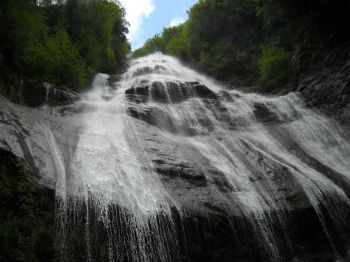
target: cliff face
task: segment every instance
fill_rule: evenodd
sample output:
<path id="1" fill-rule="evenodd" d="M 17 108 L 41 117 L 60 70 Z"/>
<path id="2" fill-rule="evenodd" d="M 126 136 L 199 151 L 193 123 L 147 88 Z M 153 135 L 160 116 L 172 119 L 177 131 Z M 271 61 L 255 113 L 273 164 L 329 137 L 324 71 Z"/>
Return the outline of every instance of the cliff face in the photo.
<path id="1" fill-rule="evenodd" d="M 278 261 L 297 259 L 316 260 L 322 257 L 331 259 L 336 256 L 346 257 L 347 235 L 350 231 L 349 216 L 350 179 L 348 174 L 349 134 L 333 120 L 311 109 L 313 105 L 328 114 L 340 116 L 343 124 L 347 125 L 348 95 L 348 65 L 341 70 L 320 72 L 305 76 L 299 85 L 298 92 L 278 97 L 268 97 L 229 90 L 183 66 L 175 59 L 158 54 L 134 61 L 120 82 L 108 84 L 106 75 L 99 75 L 94 82 L 94 89 L 75 103 L 53 107 L 30 108 L 14 104 L 0 97 L 0 148 L 26 161 L 27 166 L 35 173 L 38 182 L 56 191 L 58 221 L 60 225 L 58 249 L 60 255 L 70 254 L 65 259 L 87 259 L 91 257 L 97 261 L 105 259 L 131 261 L 166 261 L 170 259 L 185 261 L 230 261 L 234 258 L 249 261 L 262 260 L 267 257 Z M 337 94 L 329 92 L 330 88 L 340 90 Z M 324 80 L 326 74 L 329 80 L 327 85 Z"/>
<path id="2" fill-rule="evenodd" d="M 297 87 L 297 91 L 300 92 L 310 106 L 317 108 L 326 114 L 332 116 L 344 126 L 349 127 L 350 123 L 350 48 L 330 54 L 322 61 L 316 64 L 306 73 L 300 78 L 299 83 Z M 329 65 L 329 60 L 340 60 L 334 65 Z"/>

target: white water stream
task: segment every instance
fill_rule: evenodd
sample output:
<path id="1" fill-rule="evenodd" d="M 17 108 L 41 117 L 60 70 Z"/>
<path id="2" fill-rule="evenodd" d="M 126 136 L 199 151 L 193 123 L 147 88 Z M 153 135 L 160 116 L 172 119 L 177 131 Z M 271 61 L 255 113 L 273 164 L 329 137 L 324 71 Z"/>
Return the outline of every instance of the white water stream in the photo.
<path id="1" fill-rule="evenodd" d="M 306 197 L 301 203 L 309 202 L 316 212 L 335 253 L 337 248 L 328 229 L 331 217 L 333 231 L 341 231 L 349 227 L 349 221 L 344 221 L 344 212 L 349 212 L 350 204 L 348 196 L 350 185 L 350 146 L 335 123 L 319 113 L 307 108 L 297 94 L 292 93 L 282 97 L 266 97 L 226 89 L 214 81 L 187 68 L 171 57 L 157 54 L 131 61 L 130 67 L 120 80 L 110 87 L 107 82 L 108 76 L 100 74 L 96 77 L 92 89 L 77 104 L 86 108 L 80 115 L 82 126 L 72 159 L 65 163 L 54 136 L 47 127 L 42 126 L 54 161 L 57 175 L 56 197 L 60 203 L 57 207 L 58 221 L 62 224 L 60 238 L 64 242 L 70 229 L 64 225 L 71 214 L 77 217 L 84 211 L 85 235 L 87 260 L 93 261 L 91 224 L 100 220 L 107 231 L 109 261 L 171 261 L 178 248 L 175 222 L 172 215 L 172 208 L 178 209 L 179 214 L 186 212 L 181 202 L 167 190 L 147 149 L 151 147 L 149 140 L 145 139 L 147 120 L 130 115 L 130 106 L 139 113 L 150 112 L 152 132 L 176 147 L 177 154 L 192 164 L 193 169 L 201 171 L 207 182 L 207 190 L 226 202 L 227 213 L 248 219 L 267 254 L 277 260 L 282 256 L 273 226 L 276 220 L 284 231 L 288 242 L 288 215 L 292 208 L 287 196 L 296 187 Z M 228 186 L 230 192 L 223 192 L 216 185 L 211 173 L 212 169 L 218 170 Z M 150 88 L 147 97 L 135 93 L 131 100 L 124 92 L 133 88 L 146 85 Z M 210 89 L 203 92 L 194 88 L 198 83 Z M 151 87 L 155 81 L 159 92 L 152 92 Z M 276 172 L 276 166 L 283 167 L 280 173 Z"/>

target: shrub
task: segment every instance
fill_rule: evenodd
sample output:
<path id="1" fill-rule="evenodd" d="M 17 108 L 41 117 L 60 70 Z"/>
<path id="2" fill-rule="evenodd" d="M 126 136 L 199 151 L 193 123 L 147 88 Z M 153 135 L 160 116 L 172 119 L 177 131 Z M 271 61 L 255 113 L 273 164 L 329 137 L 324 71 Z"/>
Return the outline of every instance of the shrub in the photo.
<path id="1" fill-rule="evenodd" d="M 260 74 L 260 78 L 264 81 L 264 86 L 269 90 L 273 89 L 278 88 L 288 83 L 289 76 L 289 72 L 290 62 L 292 56 L 292 52 L 288 51 L 283 48 L 276 46 L 278 45 L 272 45 L 274 46 L 262 47 L 262 56 L 258 60 L 258 65 Z"/>

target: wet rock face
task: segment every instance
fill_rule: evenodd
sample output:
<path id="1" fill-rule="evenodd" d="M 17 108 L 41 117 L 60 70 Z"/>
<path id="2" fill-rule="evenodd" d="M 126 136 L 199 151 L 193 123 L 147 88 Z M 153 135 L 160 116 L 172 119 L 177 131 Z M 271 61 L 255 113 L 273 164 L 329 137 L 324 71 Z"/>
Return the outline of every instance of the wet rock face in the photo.
<path id="1" fill-rule="evenodd" d="M 69 105 L 60 107 L 50 108 L 33 108 L 17 105 L 0 96 L 0 149 L 11 152 L 18 158 L 25 160 L 28 168 L 33 172 L 40 184 L 45 185 L 54 190 L 58 173 L 60 172 L 55 164 L 53 155 L 48 140 L 53 139 L 59 141 L 57 146 L 61 153 L 62 159 L 67 166 L 74 152 L 76 144 L 78 140 L 80 125 L 80 121 L 78 115 L 84 110 L 82 105 L 76 106 Z M 44 134 L 48 127 L 53 132 L 55 137 L 49 137 Z"/>
<path id="2" fill-rule="evenodd" d="M 20 81 L 18 89 L 18 100 L 17 102 L 26 106 L 33 107 L 39 107 L 45 105 L 53 106 L 57 106 L 71 103 L 75 101 L 79 98 L 79 95 L 73 91 L 68 89 L 60 88 L 44 82 L 33 80 L 28 80 L 24 81 Z"/>
<path id="3" fill-rule="evenodd" d="M 188 96 L 189 95 L 186 87 L 186 84 L 173 82 L 167 82 L 166 85 L 167 91 L 169 98 L 169 100 L 173 102 L 174 103 L 178 103 L 185 100 Z"/>
<path id="4" fill-rule="evenodd" d="M 349 130 L 350 124 L 350 48 L 346 48 L 340 56 L 346 57 L 343 64 L 331 67 L 326 67 L 327 59 L 333 59 L 329 57 L 325 58 L 315 71 L 304 75 L 300 80 L 297 89 L 302 95 L 309 105 L 317 108 L 327 114 L 335 118 Z"/>
<path id="5" fill-rule="evenodd" d="M 158 102 L 164 103 L 167 102 L 168 97 L 167 93 L 166 86 L 164 85 L 160 82 L 153 82 L 151 88 L 151 92 L 150 90 L 151 96 L 153 101 Z"/>
<path id="6" fill-rule="evenodd" d="M 141 86 L 133 87 L 125 91 L 125 94 L 128 100 L 133 101 L 137 103 L 144 103 L 148 101 L 150 93 L 149 92 L 149 87 L 150 86 L 146 85 Z"/>
<path id="7" fill-rule="evenodd" d="M 126 244 L 126 261 L 144 261 L 132 258 L 147 246 L 147 252 L 140 254 L 149 260 L 148 253 L 154 257 L 160 257 L 157 251 L 149 248 L 148 238 L 160 251 L 168 252 L 167 246 L 191 248 L 186 253 L 174 255 L 175 261 L 228 261 L 232 258 L 244 261 L 262 261 L 267 257 L 277 261 L 304 259 L 317 253 L 320 248 L 333 256 L 327 237 L 332 235 L 342 257 L 348 241 L 345 236 L 350 230 L 349 197 L 350 193 L 349 162 L 350 147 L 345 133 L 336 123 L 308 108 L 297 94 L 271 98 L 229 90 L 219 86 L 194 72 L 183 68 L 178 62 L 163 57 L 133 65 L 122 79 L 112 88 L 106 84 L 105 77 L 94 83 L 94 89 L 80 101 L 70 105 L 53 108 L 27 109 L 0 98 L 0 147 L 24 159 L 38 172 L 41 182 L 56 189 L 57 195 L 68 203 L 77 198 L 90 208 L 92 222 L 103 221 L 107 224 L 107 229 L 99 222 L 102 241 L 108 242 L 106 238 L 117 239 L 112 245 Z M 111 232 L 107 230 L 118 228 L 118 222 L 125 226 L 124 231 Z M 318 232 L 315 247 L 311 242 L 313 230 Z M 159 221 L 168 221 L 166 232 L 162 232 L 163 224 L 159 226 Z M 97 258 L 103 255 L 101 250 L 95 250 Z M 174 234 L 179 243 L 172 242 Z M 86 203 L 86 191 L 90 197 Z M 303 216 L 309 217 L 303 224 Z"/>
<path id="8" fill-rule="evenodd" d="M 217 97 L 217 95 L 207 87 L 204 85 L 193 83 L 188 83 L 191 87 L 196 95 L 201 98 L 216 99 Z"/>
<path id="9" fill-rule="evenodd" d="M 204 85 L 200 84 L 197 82 L 187 82 L 183 83 L 179 82 L 158 82 L 156 81 L 151 84 L 147 82 L 143 84 L 127 89 L 125 93 L 129 99 L 138 101 L 147 102 L 150 97 L 153 102 L 168 103 L 179 103 L 190 98 L 194 97 L 210 99 L 217 99 L 218 97 L 214 92 Z"/>
<path id="10" fill-rule="evenodd" d="M 202 98 L 198 98 L 196 86 L 202 86 L 197 82 L 188 82 L 180 84 L 172 82 L 163 85 L 158 82 L 154 83 L 144 82 L 143 84 L 125 90 L 125 95 L 131 103 L 128 107 L 128 114 L 135 119 L 134 128 L 141 131 L 137 133 L 139 140 L 143 141 L 140 152 L 145 152 L 151 160 L 155 171 L 159 176 L 172 197 L 182 205 L 192 212 L 216 213 L 220 210 L 224 210 L 228 208 L 225 195 L 245 191 L 227 178 L 230 174 L 211 164 L 210 155 L 203 154 L 203 150 L 208 150 L 194 147 L 190 144 L 186 144 L 186 140 L 196 137 L 196 139 L 206 138 L 209 134 L 214 139 L 211 146 L 215 147 L 221 144 L 231 147 L 228 153 L 238 158 L 232 162 L 241 161 L 250 170 L 249 181 L 254 187 L 262 191 L 269 192 L 277 203 L 281 202 L 281 208 L 288 206 L 298 209 L 308 207 L 310 203 L 299 183 L 293 177 L 289 168 L 280 160 L 276 161 L 275 157 L 263 154 L 253 145 L 245 142 L 237 137 L 215 131 L 217 125 L 228 130 L 239 132 L 254 128 L 255 123 L 266 123 L 273 132 L 273 136 L 283 143 L 294 139 L 285 135 L 283 131 L 278 131 L 284 124 L 283 119 L 276 112 L 276 107 L 273 103 L 253 102 L 250 110 L 232 115 L 233 109 L 226 103 L 242 102 L 240 95 L 223 92 L 216 94 L 212 91 L 202 91 L 209 88 L 200 87 Z M 55 177 L 45 173 L 52 168 L 56 169 L 51 161 L 50 149 L 44 138 L 45 134 L 40 124 L 43 120 L 45 125 L 50 126 L 55 135 L 59 147 L 67 164 L 75 149 L 75 145 L 78 140 L 80 127 L 79 116 L 79 110 L 72 110 L 69 106 L 56 109 L 56 113 L 52 113 L 34 109 L 26 109 L 13 105 L 2 98 L 1 123 L 2 127 L 1 138 L 2 148 L 15 152 L 17 156 L 27 159 L 30 166 L 42 174 L 40 179 L 53 188 Z M 166 108 L 166 104 L 173 103 L 157 93 L 166 88 L 170 90 L 178 90 L 184 88 L 182 94 L 178 96 L 186 100 L 176 100 L 175 95 L 170 97 L 178 102 L 174 105 L 181 107 L 181 103 L 196 105 L 193 119 L 179 123 Z M 297 156 L 307 160 L 310 153 L 305 153 L 301 147 L 289 143 L 288 150 L 295 151 Z M 307 163 L 320 172 L 325 171 L 329 174 L 333 173 L 313 158 Z M 292 112 L 289 121 L 298 121 L 300 115 Z M 165 107 L 154 104 L 154 97 L 158 98 Z M 175 134 L 174 139 L 169 139 L 165 133 Z M 149 91 L 153 88 L 158 90 L 156 94 Z M 216 190 L 222 192 L 223 196 L 217 195 Z M 77 127 L 69 127 L 73 121 Z M 223 148 L 216 152 L 222 153 Z M 58 124 L 64 119 L 64 124 Z M 143 159 L 142 153 L 138 158 Z M 194 91 L 188 87 L 195 87 Z M 233 197 L 231 201 L 237 201 Z M 152 105 L 147 103 L 153 101 Z M 286 200 L 288 204 L 282 202 Z"/>
<path id="11" fill-rule="evenodd" d="M 252 124 L 252 119 L 256 122 L 267 124 L 279 124 L 300 118 L 300 116 L 292 107 L 289 115 L 283 112 L 279 112 L 274 103 L 257 101 L 252 103 L 251 111 L 239 113 L 239 108 L 228 107 L 227 104 L 235 104 L 241 99 L 238 94 L 230 94 L 225 91 L 217 94 L 204 85 L 194 82 L 187 82 L 183 83 L 173 82 L 152 82 L 154 83 L 144 82 L 146 83 L 125 90 L 125 95 L 128 101 L 132 102 L 128 107 L 128 111 L 130 116 L 174 133 L 197 134 L 208 132 L 213 130 L 215 125 L 219 123 L 220 125 L 233 130 L 241 129 Z M 173 116 L 173 111 L 168 111 L 167 104 L 177 104 L 181 108 L 183 103 L 193 103 L 196 109 L 193 113 L 195 118 L 194 121 L 197 121 L 201 128 L 196 130 L 185 122 L 177 124 Z M 238 114 L 232 114 L 233 109 Z"/>
<path id="12" fill-rule="evenodd" d="M 278 117 L 274 112 L 270 110 L 268 106 L 267 106 L 263 103 L 258 103 L 254 104 L 254 114 L 257 120 L 265 123 L 270 122 L 277 122 L 279 121 Z"/>
<path id="13" fill-rule="evenodd" d="M 156 82 L 130 88 L 125 91 L 126 96 L 132 95 L 139 96 L 133 105 L 129 105 L 128 110 L 130 116 L 157 128 L 136 127 L 143 130 L 141 139 L 148 141 L 143 149 L 151 158 L 157 172 L 174 199 L 186 195 L 182 189 L 187 188 L 196 193 L 191 194 L 191 199 L 198 198 L 195 208 L 189 205 L 188 209 L 208 210 L 208 206 L 215 207 L 211 212 L 220 206 L 219 210 L 224 210 L 228 208 L 220 199 L 214 205 L 212 197 L 208 192 L 203 192 L 202 188 L 210 188 L 212 184 L 223 194 L 242 191 L 230 183 L 226 173 L 221 170 L 206 164 L 211 161 L 197 149 L 177 144 L 178 142 L 163 140 L 160 130 L 183 136 L 183 140 L 190 137 L 210 134 L 217 141 L 215 143 L 234 145 L 229 152 L 238 157 L 237 161 L 242 161 L 250 171 L 249 180 L 252 185 L 260 191 L 269 192 L 277 203 L 281 203 L 281 208 L 290 207 L 297 209 L 303 209 L 311 204 L 298 181 L 293 176 L 289 168 L 275 156 L 268 156 L 262 153 L 249 143 L 216 132 L 217 127 L 238 132 L 249 132 L 255 129 L 255 125 L 266 125 L 274 138 L 282 144 L 286 144 L 291 152 L 295 151 L 295 155 L 320 172 L 332 173 L 336 177 L 336 172 L 329 170 L 302 149 L 287 133 L 283 128 L 285 124 L 297 122 L 304 116 L 293 106 L 288 106 L 292 101 L 286 101 L 280 104 L 273 101 L 244 100 L 241 94 L 224 91 L 216 93 L 197 81 L 180 83 L 174 82 Z M 167 104 L 174 104 L 178 109 L 188 103 L 197 104 L 198 107 L 192 108 L 196 124 L 185 118 L 183 122 L 177 121 L 169 110 Z M 181 147 L 182 153 L 178 156 L 176 147 Z M 348 185 L 343 189 L 348 192 Z M 234 147 L 240 147 L 236 152 Z M 179 198 L 180 203 L 185 200 Z M 250 109 L 244 109 L 244 105 Z M 150 134 L 145 130 L 151 130 Z M 139 99 L 143 96 L 148 98 Z M 142 100 L 142 105 L 138 102 Z M 178 188 L 182 188 L 180 193 Z"/>
<path id="14" fill-rule="evenodd" d="M 154 66 L 147 66 L 141 67 L 134 71 L 133 73 L 133 77 L 142 76 L 140 75 L 155 74 L 165 74 L 167 71 L 165 67 L 161 65 L 156 65 Z"/>
<path id="15" fill-rule="evenodd" d="M 150 91 L 143 103 L 130 100 L 129 115 L 137 120 L 134 127 L 142 131 L 142 149 L 152 161 L 154 168 L 172 200 L 192 215 L 188 219 L 193 219 L 194 214 L 207 214 L 211 217 L 232 215 L 232 224 L 239 217 L 248 217 L 253 214 L 264 217 L 271 228 L 271 234 L 285 244 L 283 227 L 290 227 L 295 234 L 294 244 L 305 251 L 289 252 L 287 246 L 277 244 L 287 260 L 297 256 L 307 259 L 314 256 L 312 249 L 316 247 L 311 242 L 311 231 L 321 232 L 324 223 L 318 220 L 318 215 L 324 212 L 324 207 L 317 208 L 315 191 L 307 181 L 307 176 L 324 177 L 348 196 L 350 195 L 350 179 L 344 172 L 320 155 L 320 150 L 314 143 L 324 136 L 334 135 L 333 131 L 327 130 L 331 123 L 326 121 L 328 127 L 323 126 L 323 117 L 306 108 L 302 100 L 297 95 L 291 94 L 282 98 L 262 98 L 258 96 L 223 90 L 215 91 L 199 81 L 157 81 L 147 84 Z M 234 250 L 218 242 L 226 237 L 208 230 L 212 236 L 204 241 L 220 249 L 216 257 L 222 255 L 248 261 L 247 254 L 241 257 L 227 250 Z M 269 257 L 269 251 L 253 251 L 251 247 L 256 245 L 263 236 L 243 241 L 254 254 L 253 262 L 258 257 Z M 326 251 L 323 256 L 333 259 L 324 233 L 320 233 L 316 238 L 317 245 Z M 329 223 L 334 239 L 344 252 L 344 234 L 336 231 Z M 192 246 L 202 251 L 191 254 L 199 259 L 201 253 L 215 261 L 215 256 L 198 247 Z M 248 222 L 242 230 L 256 236 L 256 228 Z M 286 221 L 280 218 L 281 212 L 291 212 Z M 330 221 L 333 215 L 323 214 L 325 221 Z M 253 199 L 255 194 L 262 196 L 263 200 Z M 302 219 L 303 215 L 311 217 L 307 222 Z M 245 252 L 244 246 L 240 245 L 240 252 Z M 347 233 L 350 228 L 348 224 L 344 229 Z M 339 216 L 348 217 L 347 213 Z M 194 242 L 198 244 L 198 237 Z"/>
<path id="16" fill-rule="evenodd" d="M 197 82 L 160 82 L 156 81 L 152 83 L 144 80 L 144 83 L 132 87 L 125 90 L 125 95 L 127 100 L 136 104 L 130 104 L 128 108 L 129 115 L 153 125 L 163 128 L 174 133 L 182 133 L 192 135 L 203 132 L 206 130 L 212 130 L 214 125 L 213 120 L 206 116 L 205 110 L 210 110 L 216 121 L 223 122 L 224 125 L 229 125 L 233 128 L 237 128 L 237 119 L 230 121 L 231 120 L 226 107 L 220 102 L 226 99 L 225 94 L 216 94 L 204 85 Z M 197 103 L 204 104 L 205 108 L 198 108 L 203 112 L 195 116 L 197 121 L 201 124 L 202 130 L 198 130 L 186 125 L 182 125 L 178 126 L 174 123 L 172 113 L 166 110 L 167 104 L 180 104 L 192 99 L 197 100 Z M 193 103 L 190 100 L 186 103 Z M 158 105 L 153 104 L 158 102 Z M 148 102 L 152 103 L 150 106 Z"/>

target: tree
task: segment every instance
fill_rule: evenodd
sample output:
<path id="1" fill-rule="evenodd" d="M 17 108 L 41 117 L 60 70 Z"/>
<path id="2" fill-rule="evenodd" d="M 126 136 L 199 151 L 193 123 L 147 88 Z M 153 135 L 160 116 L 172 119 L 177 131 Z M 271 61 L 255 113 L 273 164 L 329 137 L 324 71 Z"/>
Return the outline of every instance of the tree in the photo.
<path id="1" fill-rule="evenodd" d="M 1 69 L 0 83 L 4 83 L 5 88 L 1 88 L 2 93 L 14 93 L 12 88 L 22 80 L 29 80 L 33 79 L 52 83 L 52 84 L 77 90 L 88 87 L 88 83 L 96 72 L 113 73 L 121 72 L 126 63 L 127 55 L 130 51 L 130 46 L 126 38 L 127 28 L 125 18 L 125 11 L 117 3 L 101 0 L 82 1 L 78 0 L 56 1 L 39 1 L 23 0 L 13 1 L 5 0 L 0 2 L 0 65 Z M 6 92 L 6 88 L 11 90 Z"/>

